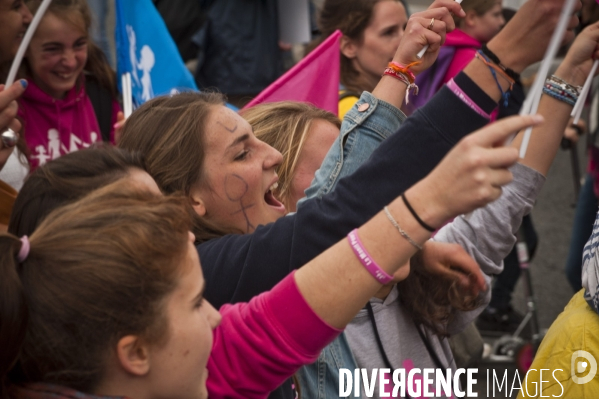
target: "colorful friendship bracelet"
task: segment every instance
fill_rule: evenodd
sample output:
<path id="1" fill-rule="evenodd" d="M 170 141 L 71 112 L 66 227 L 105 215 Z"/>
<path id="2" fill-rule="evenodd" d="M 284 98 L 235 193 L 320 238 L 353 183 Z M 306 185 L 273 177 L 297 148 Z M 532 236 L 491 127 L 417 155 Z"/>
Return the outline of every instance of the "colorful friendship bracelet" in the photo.
<path id="1" fill-rule="evenodd" d="M 548 84 L 560 89 L 570 95 L 573 99 L 577 100 L 582 90 L 582 86 L 576 86 L 572 85 L 560 78 L 554 75 L 552 75 L 546 79 L 545 84 Z"/>
<path id="2" fill-rule="evenodd" d="M 576 103 L 577 102 L 568 96 L 559 93 L 552 89 L 552 86 L 546 84 L 543 88 L 543 93 L 548 95 L 556 99 L 574 107 Z"/>
<path id="3" fill-rule="evenodd" d="M 497 75 L 496 68 L 484 54 L 480 49 L 475 55 L 475 57 L 488 66 L 491 73 L 494 79 L 501 94 L 501 98 L 503 99 L 503 103 L 504 107 L 507 107 L 509 98 L 510 91 L 513 87 L 513 81 L 508 80 L 510 83 L 510 88 L 504 92 L 498 80 Z"/>
<path id="4" fill-rule="evenodd" d="M 396 71 L 395 69 L 389 67 L 384 70 L 383 76 L 388 75 L 386 76 L 391 76 L 399 80 L 404 83 L 407 87 L 405 101 L 407 105 L 409 102 L 409 94 L 411 90 L 414 95 L 418 95 L 419 89 L 417 85 L 413 81 L 410 81 L 411 77 L 405 73 L 400 71 Z M 412 76 L 413 78 L 413 73 Z"/>
<path id="5" fill-rule="evenodd" d="M 514 81 L 520 80 L 520 74 L 519 74 L 510 68 L 505 67 L 501 62 L 497 55 L 488 48 L 486 44 L 483 44 L 481 48 L 482 53 L 487 57 L 493 61 L 504 73 Z"/>
<path id="6" fill-rule="evenodd" d="M 357 234 L 358 229 L 355 229 L 349 233 L 347 237 L 351 248 L 360 262 L 366 269 L 379 283 L 384 285 L 392 281 L 393 277 L 383 270 L 372 258 L 368 252 L 367 252 Z"/>
<path id="7" fill-rule="evenodd" d="M 410 84 L 413 84 L 415 80 L 415 76 L 413 72 L 410 71 L 410 68 L 421 63 L 421 61 L 419 61 L 413 62 L 405 66 L 402 65 L 393 61 L 389 63 L 387 68 L 390 68 L 396 72 L 405 74 L 408 78 L 410 82 Z"/>
<path id="8" fill-rule="evenodd" d="M 501 75 L 510 85 L 510 90 L 512 90 L 515 83 L 515 80 L 513 79 L 509 76 L 498 66 L 492 62 L 491 61 L 491 60 L 487 58 L 481 50 L 478 50 L 474 57 L 476 57 L 488 66 L 488 67 L 493 69 Z"/>
<path id="9" fill-rule="evenodd" d="M 572 95 L 574 94 L 564 89 L 560 86 L 558 86 L 551 82 L 546 82 L 544 86 L 544 90 L 546 90 L 567 98 L 571 100 L 575 103 L 577 101 L 578 97 L 579 96 Z"/>

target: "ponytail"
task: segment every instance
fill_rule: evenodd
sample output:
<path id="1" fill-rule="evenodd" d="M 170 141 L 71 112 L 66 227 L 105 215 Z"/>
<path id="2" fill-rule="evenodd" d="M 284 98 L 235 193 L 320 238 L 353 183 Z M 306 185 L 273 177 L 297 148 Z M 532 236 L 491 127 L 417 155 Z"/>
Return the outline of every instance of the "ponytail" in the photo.
<path id="1" fill-rule="evenodd" d="M 22 241 L 10 234 L 0 233 L 0 277 L 0 322 L 0 366 L 0 399 L 7 399 L 7 374 L 14 366 L 17 361 L 25 336 L 28 319 L 28 311 L 24 293 L 19 274 L 19 270 L 22 266 L 17 259 L 19 253 L 24 245 Z"/>

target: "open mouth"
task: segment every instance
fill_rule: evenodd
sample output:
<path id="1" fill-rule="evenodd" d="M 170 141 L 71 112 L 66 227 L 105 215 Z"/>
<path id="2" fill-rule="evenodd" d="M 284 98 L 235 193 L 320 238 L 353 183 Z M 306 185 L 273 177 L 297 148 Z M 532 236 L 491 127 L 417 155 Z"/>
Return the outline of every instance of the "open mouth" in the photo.
<path id="1" fill-rule="evenodd" d="M 281 202 L 277 200 L 273 194 L 273 192 L 278 186 L 278 184 L 279 183 L 275 182 L 264 195 L 264 199 L 267 204 L 268 205 L 280 211 L 285 212 L 285 207 Z"/>

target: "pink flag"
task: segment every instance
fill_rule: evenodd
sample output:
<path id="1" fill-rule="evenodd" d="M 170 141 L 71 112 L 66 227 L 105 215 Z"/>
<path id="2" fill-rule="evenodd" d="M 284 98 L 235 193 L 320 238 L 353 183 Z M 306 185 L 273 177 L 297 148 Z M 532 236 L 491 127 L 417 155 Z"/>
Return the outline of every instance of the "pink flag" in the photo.
<path id="1" fill-rule="evenodd" d="M 322 43 L 292 68 L 263 91 L 243 108 L 248 108 L 263 103 L 282 101 L 286 100 L 308 102 L 322 109 L 338 114 L 338 109 L 340 58 L 339 40 L 342 34 L 338 29 Z"/>

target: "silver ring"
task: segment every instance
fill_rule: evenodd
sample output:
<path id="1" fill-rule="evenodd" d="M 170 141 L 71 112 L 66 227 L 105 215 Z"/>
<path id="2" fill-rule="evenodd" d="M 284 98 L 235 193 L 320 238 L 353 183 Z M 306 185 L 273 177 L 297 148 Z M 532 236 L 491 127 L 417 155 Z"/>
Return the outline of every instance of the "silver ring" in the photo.
<path id="1" fill-rule="evenodd" d="M 1 140 L 3 145 L 9 148 L 14 147 L 17 143 L 19 135 L 11 129 L 7 128 L 6 130 L 2 132 L 1 136 Z"/>

